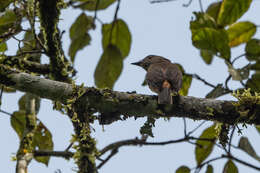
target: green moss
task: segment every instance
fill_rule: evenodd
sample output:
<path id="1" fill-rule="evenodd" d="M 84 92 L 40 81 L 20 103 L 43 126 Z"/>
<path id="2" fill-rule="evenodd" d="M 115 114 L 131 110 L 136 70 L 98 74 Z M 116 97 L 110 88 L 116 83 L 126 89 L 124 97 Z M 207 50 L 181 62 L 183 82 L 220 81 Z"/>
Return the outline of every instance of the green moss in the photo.
<path id="1" fill-rule="evenodd" d="M 233 103 L 233 104 L 236 108 L 237 112 L 239 112 L 240 116 L 238 119 L 242 119 L 240 118 L 246 119 L 249 121 L 255 119 L 256 113 L 254 108 L 260 105 L 260 94 L 256 92 L 252 93 L 250 89 L 251 88 L 247 89 L 246 89 L 242 92 L 241 93 L 238 89 L 236 92 L 233 92 L 233 96 L 238 99 L 238 101 Z"/>

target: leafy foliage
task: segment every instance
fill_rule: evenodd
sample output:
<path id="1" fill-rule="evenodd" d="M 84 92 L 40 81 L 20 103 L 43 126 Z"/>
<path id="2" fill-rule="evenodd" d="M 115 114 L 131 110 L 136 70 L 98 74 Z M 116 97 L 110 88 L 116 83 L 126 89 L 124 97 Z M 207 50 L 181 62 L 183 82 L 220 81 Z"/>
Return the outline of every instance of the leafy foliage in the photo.
<path id="1" fill-rule="evenodd" d="M 112 89 L 116 80 L 117 80 L 121 73 L 123 66 L 123 58 L 120 51 L 119 52 L 118 48 L 112 45 L 109 45 L 104 51 L 98 64 L 96 68 L 94 76 L 95 78 L 95 83 L 97 87 L 102 88 L 110 88 Z"/>
<path id="2" fill-rule="evenodd" d="M 232 47 L 239 45 L 242 43 L 248 42 L 255 33 L 256 31 L 256 25 L 252 23 L 247 21 L 248 22 L 239 22 L 234 24 L 229 27 L 227 31 L 229 39 L 229 46 Z"/>
<path id="3" fill-rule="evenodd" d="M 99 4 L 97 4 L 98 0 L 72 0 L 76 2 L 77 1 L 82 2 L 76 7 L 82 8 L 80 9 L 85 10 L 94 11 L 95 9 L 99 10 L 103 10 L 107 8 L 115 2 L 117 0 L 99 0 Z"/>
<path id="4" fill-rule="evenodd" d="M 69 50 L 69 56 L 71 57 L 71 61 L 74 62 L 77 52 L 82 49 L 86 46 L 90 44 L 91 38 L 89 34 L 87 33 L 90 29 L 94 28 L 93 19 L 92 17 L 88 16 L 87 17 L 85 13 L 81 13 L 72 25 L 70 29 L 70 36 L 71 42 Z"/>
<path id="5" fill-rule="evenodd" d="M 234 164 L 232 160 L 228 160 L 225 165 L 223 171 L 223 173 L 238 173 L 238 169 L 235 164 Z"/>
<path id="6" fill-rule="evenodd" d="M 206 171 L 206 173 L 213 173 L 213 169 L 214 170 L 212 165 L 208 164 Z"/>
<path id="7" fill-rule="evenodd" d="M 6 10 L 3 15 L 0 16 L 0 35 L 4 34 L 4 33 L 8 32 L 9 28 L 15 27 L 16 28 L 21 28 L 19 27 L 21 26 L 16 24 L 19 23 L 21 19 L 16 15 L 14 11 L 10 10 Z"/>
<path id="8" fill-rule="evenodd" d="M 238 147 L 248 154 L 252 157 L 259 161 L 260 161 L 260 158 L 256 153 L 249 141 L 247 137 L 241 137 L 239 141 Z"/>
<path id="9" fill-rule="evenodd" d="M 116 19 L 118 20 L 114 21 L 110 24 L 103 24 L 102 29 L 102 43 L 103 49 L 104 49 L 111 44 L 112 45 L 116 46 L 120 51 L 122 55 L 123 58 L 127 57 L 130 51 L 131 45 L 131 35 L 127 25 L 122 19 Z"/>
<path id="10" fill-rule="evenodd" d="M 198 137 L 202 139 L 208 139 L 213 141 L 201 140 L 197 140 L 196 143 L 197 144 L 195 150 L 195 155 L 197 163 L 197 165 L 199 165 L 210 155 L 213 150 L 214 146 L 214 142 L 216 139 L 217 134 L 215 129 L 215 125 L 212 125 L 212 126 L 204 130 L 202 134 Z"/>
<path id="11" fill-rule="evenodd" d="M 176 173 L 190 173 L 190 168 L 189 168 L 186 166 L 183 166 L 179 167 L 176 171 Z"/>
<path id="12" fill-rule="evenodd" d="M 218 25 L 225 26 L 233 23 L 243 15 L 249 8 L 252 1 L 253 0 L 223 0 L 223 1 L 221 4 L 220 11 L 219 9 L 218 17 L 217 21 Z"/>

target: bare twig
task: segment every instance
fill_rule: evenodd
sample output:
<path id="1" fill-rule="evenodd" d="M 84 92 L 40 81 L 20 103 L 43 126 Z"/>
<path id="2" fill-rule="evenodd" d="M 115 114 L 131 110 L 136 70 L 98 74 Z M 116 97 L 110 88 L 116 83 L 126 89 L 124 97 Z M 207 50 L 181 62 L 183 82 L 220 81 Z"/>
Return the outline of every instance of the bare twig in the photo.
<path id="1" fill-rule="evenodd" d="M 203 1 L 199 0 L 199 3 L 201 12 L 204 12 L 202 2 Z"/>
<path id="2" fill-rule="evenodd" d="M 0 107 L 1 109 L 2 101 L 2 94 L 3 96 L 4 85 L 2 85 L 0 93 Z"/>
<path id="3" fill-rule="evenodd" d="M 100 0 L 97 0 L 96 3 L 94 17 L 93 22 L 95 25 L 95 21 L 97 17 L 97 12 Z"/>
<path id="4" fill-rule="evenodd" d="M 232 142 L 231 144 L 235 130 L 235 127 L 233 127 L 231 133 L 228 146 L 228 154 L 232 153 L 231 152 L 231 146 Z"/>
<path id="5" fill-rule="evenodd" d="M 0 109 L 0 112 L 7 115 L 12 116 L 12 114 Z"/>
<path id="6" fill-rule="evenodd" d="M 213 88 L 216 88 L 216 86 L 208 82 L 204 79 L 199 76 L 200 75 L 195 74 L 191 74 L 185 73 L 188 75 L 190 75 L 194 78 L 204 83 L 204 84 Z"/>
<path id="7" fill-rule="evenodd" d="M 238 56 L 235 58 L 234 59 L 231 63 L 233 65 L 237 60 L 246 55 L 245 53 L 243 54 L 242 54 Z"/>
<path id="8" fill-rule="evenodd" d="M 188 133 L 187 135 L 189 136 L 202 126 L 205 122 L 206 124 L 206 121 L 204 121 L 199 124 L 199 125 L 189 132 Z"/>
<path id="9" fill-rule="evenodd" d="M 157 3 L 161 3 L 173 1 L 177 1 L 175 0 L 153 0 L 149 2 L 152 4 Z"/>
<path id="10" fill-rule="evenodd" d="M 249 167 L 257 170 L 260 171 L 260 167 L 257 167 L 249 163 L 239 159 L 231 155 L 222 155 L 223 158 L 228 158 L 233 160 L 239 163 Z"/>
<path id="11" fill-rule="evenodd" d="M 187 136 L 187 125 L 186 120 L 187 119 L 183 118 L 184 128 L 184 136 Z"/>
<path id="12" fill-rule="evenodd" d="M 183 4 L 183 7 L 187 7 L 191 5 L 189 4 L 191 4 L 193 0 L 189 0 L 189 2 L 185 4 Z"/>
<path id="13" fill-rule="evenodd" d="M 117 18 L 120 6 L 121 0 L 118 0 L 117 6 L 115 12 L 113 21 L 110 33 L 109 39 L 109 43 L 111 43 L 112 39 L 112 35 L 116 20 L 117 20 Z"/>
<path id="14" fill-rule="evenodd" d="M 74 142 L 71 142 L 67 148 L 64 150 L 67 151 L 73 146 Z"/>
<path id="15" fill-rule="evenodd" d="M 106 163 L 116 154 L 118 153 L 118 148 L 116 148 L 112 150 L 108 157 L 101 162 L 97 167 L 97 169 L 99 169 Z"/>
<path id="16" fill-rule="evenodd" d="M 110 144 L 102 149 L 101 151 L 100 149 L 100 153 L 99 157 L 106 153 L 107 151 L 112 150 L 116 148 L 119 148 L 123 146 L 134 146 L 141 145 L 139 146 L 148 145 L 157 146 L 178 143 L 191 140 L 196 140 L 211 141 L 211 142 L 215 141 L 215 138 L 209 139 L 211 138 L 196 138 L 191 136 L 187 136 L 185 137 L 180 139 L 174 140 L 165 141 L 161 142 L 147 142 L 141 139 L 135 138 L 136 139 L 124 140 L 120 141 Z"/>

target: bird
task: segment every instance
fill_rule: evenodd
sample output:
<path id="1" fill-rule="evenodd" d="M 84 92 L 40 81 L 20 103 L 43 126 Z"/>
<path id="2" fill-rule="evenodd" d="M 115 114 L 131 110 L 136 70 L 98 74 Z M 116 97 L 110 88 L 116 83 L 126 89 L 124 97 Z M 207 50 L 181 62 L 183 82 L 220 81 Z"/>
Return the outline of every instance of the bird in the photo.
<path id="1" fill-rule="evenodd" d="M 178 94 L 178 91 L 181 89 L 182 85 L 182 73 L 177 64 L 173 64 L 170 60 L 158 55 L 149 55 L 140 61 L 132 63 L 130 64 L 142 67 L 143 69 L 147 71 L 145 78 L 145 80 L 152 91 L 158 94 L 158 104 L 173 104 L 173 102 L 171 94 L 172 93 Z"/>

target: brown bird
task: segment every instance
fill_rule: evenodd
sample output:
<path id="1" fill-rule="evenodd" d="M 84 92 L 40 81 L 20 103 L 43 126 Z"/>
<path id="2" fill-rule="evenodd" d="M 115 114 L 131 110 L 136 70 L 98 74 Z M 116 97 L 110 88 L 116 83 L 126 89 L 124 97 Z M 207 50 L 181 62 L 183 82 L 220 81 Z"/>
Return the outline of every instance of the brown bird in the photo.
<path id="1" fill-rule="evenodd" d="M 149 55 L 142 60 L 131 64 L 136 65 L 141 67 L 147 71 L 147 73 L 145 79 L 150 89 L 154 92 L 158 94 L 158 103 L 161 104 L 172 104 L 172 98 L 171 93 L 179 93 L 177 92 L 181 89 L 182 83 L 182 73 L 178 66 L 175 64 L 171 63 L 171 61 L 163 57 L 154 55 Z"/>

